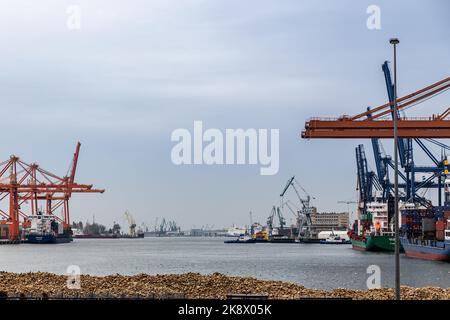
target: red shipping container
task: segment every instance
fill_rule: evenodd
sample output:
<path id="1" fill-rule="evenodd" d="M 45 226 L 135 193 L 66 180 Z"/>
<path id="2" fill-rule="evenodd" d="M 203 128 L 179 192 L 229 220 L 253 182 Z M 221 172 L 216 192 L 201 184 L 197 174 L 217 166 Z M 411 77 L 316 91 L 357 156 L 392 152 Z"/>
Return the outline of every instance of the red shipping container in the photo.
<path id="1" fill-rule="evenodd" d="M 436 231 L 436 240 L 443 241 L 444 241 L 445 237 L 444 231 Z"/>
<path id="2" fill-rule="evenodd" d="M 445 225 L 446 225 L 444 221 L 440 220 L 441 221 L 437 221 L 436 224 L 436 230 L 443 230 L 445 229 Z"/>

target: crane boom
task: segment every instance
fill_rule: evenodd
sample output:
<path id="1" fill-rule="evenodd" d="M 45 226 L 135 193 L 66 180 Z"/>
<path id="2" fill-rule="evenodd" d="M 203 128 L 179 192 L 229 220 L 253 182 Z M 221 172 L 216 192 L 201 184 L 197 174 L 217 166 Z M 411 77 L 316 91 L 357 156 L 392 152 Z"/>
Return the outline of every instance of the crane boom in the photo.
<path id="1" fill-rule="evenodd" d="M 70 182 L 72 183 L 74 182 L 77 166 L 79 154 L 80 149 L 81 145 L 81 144 L 79 141 L 76 146 L 76 148 L 72 162 L 72 164 L 70 176 Z"/>
<path id="2" fill-rule="evenodd" d="M 294 176 L 290 178 L 287 183 L 285 187 L 280 195 L 280 197 L 283 197 L 286 192 L 291 184 L 292 184 L 292 182 L 295 178 L 295 176 Z"/>
<path id="3" fill-rule="evenodd" d="M 289 188 L 290 187 L 292 187 L 304 209 L 309 207 L 310 205 L 310 200 L 311 198 L 307 191 L 303 188 L 295 178 L 295 176 L 292 176 L 288 181 L 281 194 L 279 195 L 282 199 Z M 298 190 L 295 185 L 296 183 L 298 187 L 302 189 L 302 191 L 306 194 L 307 198 L 305 199 L 302 198 Z"/>

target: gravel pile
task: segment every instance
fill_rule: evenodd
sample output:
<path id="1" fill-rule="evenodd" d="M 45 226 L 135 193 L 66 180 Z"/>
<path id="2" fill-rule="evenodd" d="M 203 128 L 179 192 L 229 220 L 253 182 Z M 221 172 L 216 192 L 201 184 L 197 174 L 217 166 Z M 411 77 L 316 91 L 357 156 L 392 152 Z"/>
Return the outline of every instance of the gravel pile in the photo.
<path id="1" fill-rule="evenodd" d="M 288 282 L 259 280 L 251 277 L 232 277 L 217 273 L 202 275 L 198 273 L 173 274 L 169 275 L 151 275 L 141 274 L 132 276 L 112 275 L 102 277 L 81 275 L 81 289 L 68 289 L 66 276 L 40 272 L 30 273 L 18 273 L 0 272 L 0 296 L 46 298 L 76 297 L 83 298 L 178 298 L 201 299 L 207 298 L 218 299 L 226 299 L 228 294 L 252 294 L 265 295 L 270 299 L 330 298 L 371 299 L 393 299 L 394 295 L 393 289 L 354 290 L 348 289 L 336 289 L 331 291 L 308 289 L 300 285 Z M 403 299 L 445 299 L 450 300 L 450 288 L 445 289 L 432 287 L 420 288 L 414 288 L 403 286 L 401 294 Z"/>

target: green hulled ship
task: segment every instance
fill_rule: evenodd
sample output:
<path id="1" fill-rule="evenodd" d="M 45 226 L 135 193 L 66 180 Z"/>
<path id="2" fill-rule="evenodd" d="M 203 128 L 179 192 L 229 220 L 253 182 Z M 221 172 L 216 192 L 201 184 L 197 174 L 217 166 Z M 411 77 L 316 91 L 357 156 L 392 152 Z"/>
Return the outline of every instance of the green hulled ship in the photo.
<path id="1" fill-rule="evenodd" d="M 366 235 L 368 236 L 358 237 L 355 236 L 351 237 L 351 241 L 353 249 L 363 251 L 391 251 L 391 252 L 395 251 L 395 238 L 390 235 Z"/>
<path id="2" fill-rule="evenodd" d="M 359 219 L 355 221 L 352 230 L 349 231 L 349 237 L 352 243 L 353 249 L 363 251 L 394 252 L 395 250 L 395 237 L 392 231 L 393 227 L 389 220 L 388 207 L 388 203 L 378 202 L 372 202 L 367 204 L 367 209 L 365 214 L 360 214 Z M 399 250 L 403 251 L 402 246 Z"/>

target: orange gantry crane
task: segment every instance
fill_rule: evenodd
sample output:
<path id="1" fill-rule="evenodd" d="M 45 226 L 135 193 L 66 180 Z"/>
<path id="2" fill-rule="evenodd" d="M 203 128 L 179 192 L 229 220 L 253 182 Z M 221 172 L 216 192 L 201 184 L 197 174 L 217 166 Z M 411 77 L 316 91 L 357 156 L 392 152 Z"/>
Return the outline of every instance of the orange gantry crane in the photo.
<path id="1" fill-rule="evenodd" d="M 69 176 L 60 177 L 42 168 L 36 163 L 29 164 L 23 161 L 18 157 L 13 155 L 7 160 L 0 163 L 0 202 L 5 199 L 9 200 L 9 211 L 0 210 L 0 218 L 4 218 L 3 223 L 8 225 L 8 236 L 10 240 L 20 240 L 20 218 L 22 218 L 22 225 L 26 225 L 29 221 L 29 217 L 37 214 L 39 210 L 39 203 L 45 202 L 44 207 L 47 215 L 52 215 L 59 221 L 63 223 L 65 229 L 70 228 L 69 201 L 72 193 L 103 193 L 105 189 L 94 189 L 92 185 L 75 183 L 75 176 L 81 143 L 78 142 L 76 148 L 71 164 Z M 56 210 L 61 208 L 62 217 L 56 216 Z M 29 211 L 25 211 L 28 206 Z"/>
<path id="2" fill-rule="evenodd" d="M 411 107 L 432 97 L 447 90 L 450 86 L 450 77 L 449 77 L 422 89 L 397 99 L 397 107 L 394 109 L 394 102 L 387 103 L 354 116 L 342 116 L 338 118 L 312 118 L 305 123 L 305 130 L 301 132 L 301 137 L 306 139 L 315 138 L 393 138 L 393 120 L 384 118 L 397 110 L 402 110 L 409 106 Z M 398 120 L 398 138 L 450 138 L 450 119 L 446 119 L 450 113 L 450 107 L 440 115 L 434 115 L 430 117 L 412 118 L 400 117 Z"/>

